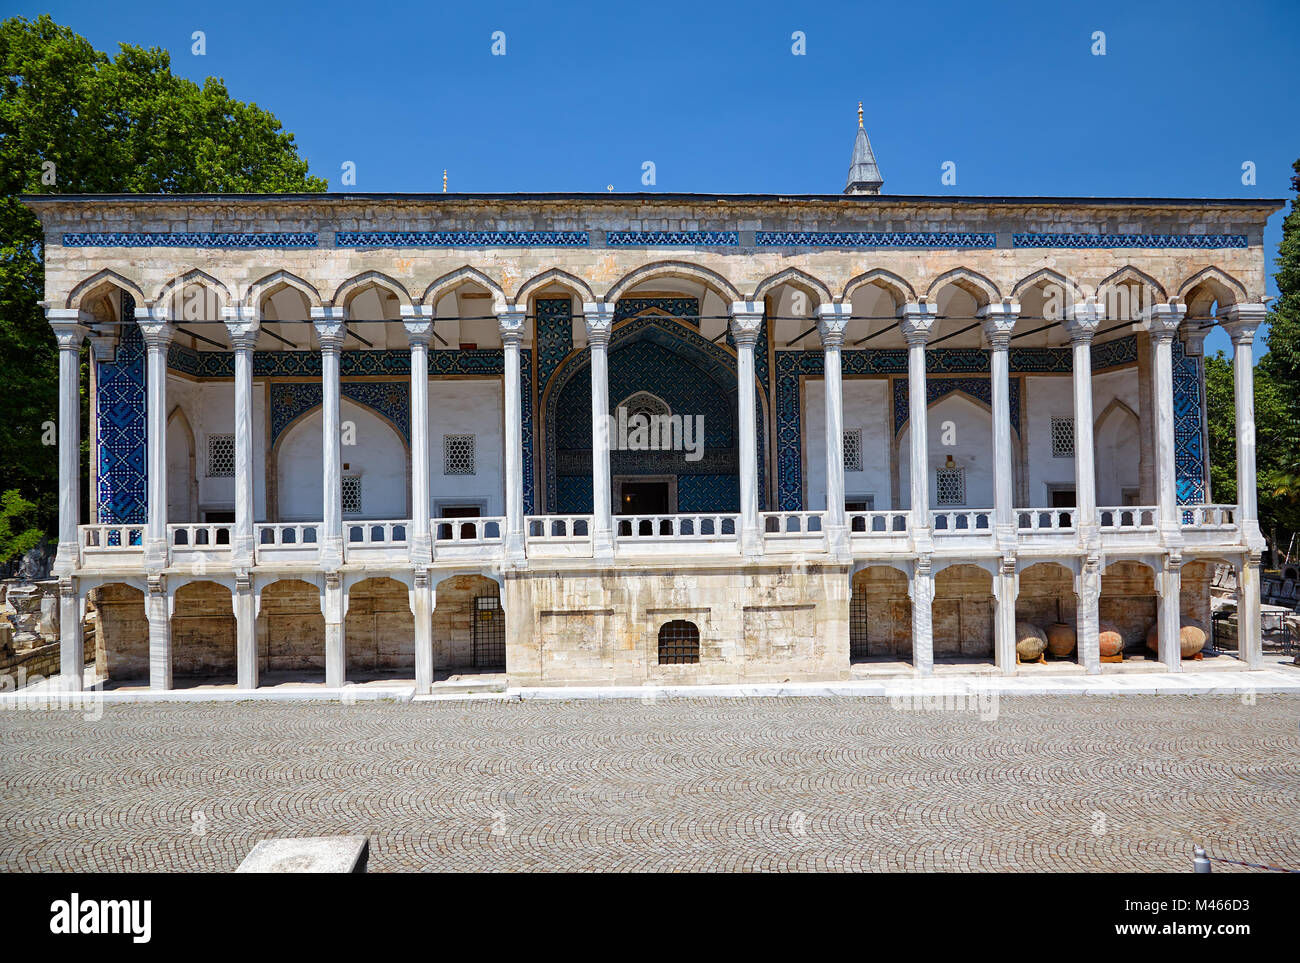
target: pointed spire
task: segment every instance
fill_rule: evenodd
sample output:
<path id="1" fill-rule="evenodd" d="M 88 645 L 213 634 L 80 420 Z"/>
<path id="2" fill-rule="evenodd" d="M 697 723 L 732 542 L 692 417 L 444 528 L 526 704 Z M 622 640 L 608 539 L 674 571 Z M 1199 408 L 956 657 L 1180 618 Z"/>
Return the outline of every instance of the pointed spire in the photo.
<path id="1" fill-rule="evenodd" d="M 844 193 L 849 194 L 879 194 L 884 183 L 863 123 L 863 106 L 859 101 L 858 110 L 858 118 L 859 124 L 852 158 Z"/>

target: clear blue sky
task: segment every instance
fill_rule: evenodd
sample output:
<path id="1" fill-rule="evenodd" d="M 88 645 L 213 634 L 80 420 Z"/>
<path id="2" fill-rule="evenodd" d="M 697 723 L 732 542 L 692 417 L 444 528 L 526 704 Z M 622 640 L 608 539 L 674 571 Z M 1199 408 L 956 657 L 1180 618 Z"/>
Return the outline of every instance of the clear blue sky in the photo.
<path id="1" fill-rule="evenodd" d="M 75 0 L 5 6 L 29 18 L 46 11 L 112 55 L 121 41 L 168 49 L 176 72 L 198 81 L 211 74 L 224 78 L 233 96 L 270 109 L 295 136 L 301 152 L 337 191 L 343 161 L 357 164 L 357 191 L 436 191 L 447 167 L 452 191 L 639 191 L 643 161 L 655 162 L 658 191 L 818 193 L 843 190 L 860 98 L 888 193 L 1287 197 L 1292 164 L 1300 155 L 1300 4 L 1297 0 L 1021 2 L 790 3 L 651 0 L 644 2 L 387 3 L 328 0 L 293 5 L 235 0 L 211 4 L 140 0 L 127 4 Z M 1280 238 L 1281 212 L 1265 236 L 1271 257 Z M 957 164 L 956 187 L 939 182 L 944 161 Z M 190 53 L 196 29 L 206 33 L 206 56 Z M 1256 163 L 1256 185 L 1241 184 L 1244 161 Z M 493 31 L 505 32 L 505 56 L 492 55 Z M 1093 55 L 1093 32 L 1105 31 L 1106 55 Z M 793 32 L 805 34 L 806 55 L 792 54 Z M 1228 344 L 1217 330 L 1208 349 Z"/>

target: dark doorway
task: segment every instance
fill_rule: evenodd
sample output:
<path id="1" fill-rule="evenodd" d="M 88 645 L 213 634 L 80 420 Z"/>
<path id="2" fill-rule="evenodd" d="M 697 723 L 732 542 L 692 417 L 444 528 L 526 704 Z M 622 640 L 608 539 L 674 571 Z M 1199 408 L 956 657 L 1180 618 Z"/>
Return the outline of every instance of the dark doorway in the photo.
<path id="1" fill-rule="evenodd" d="M 1050 508 L 1072 508 L 1076 507 L 1076 491 L 1072 489 L 1055 489 L 1050 492 L 1051 502 Z"/>
<path id="2" fill-rule="evenodd" d="M 668 483 L 659 481 L 653 482 L 624 482 L 621 487 L 622 498 L 619 507 L 619 514 L 632 515 L 657 515 L 668 514 L 670 509 Z"/>
<path id="3" fill-rule="evenodd" d="M 506 665 L 504 613 L 498 595 L 477 596 L 474 601 L 473 642 L 473 663 L 475 668 L 486 669 L 505 669 Z"/>

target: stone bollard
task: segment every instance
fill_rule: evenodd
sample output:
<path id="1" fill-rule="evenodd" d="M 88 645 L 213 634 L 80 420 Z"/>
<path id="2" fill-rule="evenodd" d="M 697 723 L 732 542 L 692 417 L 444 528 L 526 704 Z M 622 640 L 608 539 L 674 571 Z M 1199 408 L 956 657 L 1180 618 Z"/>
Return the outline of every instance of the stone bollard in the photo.
<path id="1" fill-rule="evenodd" d="M 1199 845 L 1194 846 L 1193 873 L 1211 873 L 1213 868 L 1205 850 Z"/>

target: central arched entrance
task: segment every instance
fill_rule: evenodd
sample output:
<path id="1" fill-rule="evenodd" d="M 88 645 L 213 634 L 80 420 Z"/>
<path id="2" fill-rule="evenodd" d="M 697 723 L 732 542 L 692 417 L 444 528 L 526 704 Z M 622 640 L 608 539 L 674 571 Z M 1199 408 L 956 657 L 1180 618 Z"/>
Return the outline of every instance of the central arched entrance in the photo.
<path id="1" fill-rule="evenodd" d="M 609 351 L 610 442 L 613 508 L 616 514 L 654 514 L 739 511 L 736 359 L 734 352 L 702 337 L 687 321 L 657 313 L 647 313 L 622 321 L 612 332 Z M 557 371 L 546 405 L 546 446 L 549 510 L 561 514 L 584 514 L 593 511 L 591 484 L 591 398 L 589 354 L 582 351 Z M 765 420 L 760 402 L 757 418 L 761 463 Z"/>

